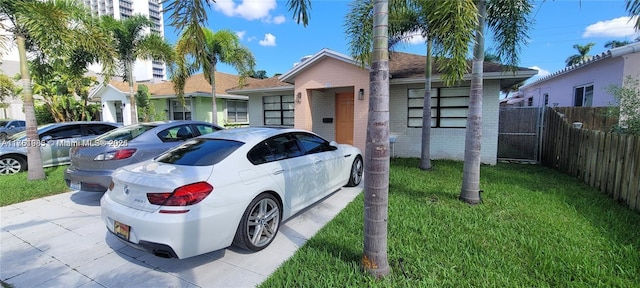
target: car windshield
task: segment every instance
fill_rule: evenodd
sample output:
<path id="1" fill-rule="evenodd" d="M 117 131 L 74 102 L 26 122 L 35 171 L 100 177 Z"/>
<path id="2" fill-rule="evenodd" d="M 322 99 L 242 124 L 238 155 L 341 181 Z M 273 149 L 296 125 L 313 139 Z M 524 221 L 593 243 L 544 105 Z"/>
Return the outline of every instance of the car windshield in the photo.
<path id="1" fill-rule="evenodd" d="M 97 141 L 111 141 L 118 140 L 131 141 L 145 132 L 154 128 L 158 125 L 144 124 L 134 124 L 136 125 L 131 125 L 114 129 L 96 138 Z"/>
<path id="2" fill-rule="evenodd" d="M 8 139 L 11 140 L 22 140 L 26 139 L 26 130 L 24 130 L 9 137 Z M 44 129 L 50 126 L 54 125 L 54 123 L 49 123 L 51 124 L 46 124 L 39 126 L 37 130 L 38 134 L 42 133 Z"/>
<path id="3" fill-rule="evenodd" d="M 195 166 L 208 166 L 216 164 L 224 159 L 238 148 L 244 144 L 243 142 L 228 140 L 199 138 L 190 140 L 179 146 L 164 153 L 155 159 L 159 162 L 178 165 Z"/>

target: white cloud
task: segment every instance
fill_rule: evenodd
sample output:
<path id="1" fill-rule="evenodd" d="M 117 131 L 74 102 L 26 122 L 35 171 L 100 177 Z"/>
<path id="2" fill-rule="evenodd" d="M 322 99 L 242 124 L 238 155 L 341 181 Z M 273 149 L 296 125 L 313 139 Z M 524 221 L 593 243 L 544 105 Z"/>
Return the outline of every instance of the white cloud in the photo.
<path id="1" fill-rule="evenodd" d="M 284 15 L 280 15 L 273 18 L 273 23 L 276 24 L 280 24 L 284 23 L 286 19 Z"/>
<path id="2" fill-rule="evenodd" d="M 634 27 L 633 27 L 636 22 L 637 17 L 620 17 L 611 20 L 601 21 L 590 25 L 586 27 L 582 35 L 583 38 L 596 37 L 600 37 L 604 38 L 609 37 L 624 37 L 631 36 L 636 34 Z"/>
<path id="3" fill-rule="evenodd" d="M 239 39 L 242 40 L 246 34 L 246 31 L 237 31 L 235 32 Z"/>
<path id="4" fill-rule="evenodd" d="M 213 8 L 227 16 L 232 17 L 238 16 L 248 20 L 269 19 L 270 15 L 269 16 L 270 11 L 275 9 L 277 5 L 275 0 L 243 0 L 239 1 L 229 0 L 218 0 L 213 4 Z"/>
<path id="5" fill-rule="evenodd" d="M 545 70 L 537 66 L 528 67 L 528 68 L 538 70 L 538 74 L 535 76 L 533 77 L 537 77 L 539 78 L 547 76 L 551 74 L 548 70 Z"/>
<path id="6" fill-rule="evenodd" d="M 264 39 L 259 41 L 259 44 L 262 46 L 276 46 L 276 37 L 273 35 L 269 33 L 266 33 Z"/>

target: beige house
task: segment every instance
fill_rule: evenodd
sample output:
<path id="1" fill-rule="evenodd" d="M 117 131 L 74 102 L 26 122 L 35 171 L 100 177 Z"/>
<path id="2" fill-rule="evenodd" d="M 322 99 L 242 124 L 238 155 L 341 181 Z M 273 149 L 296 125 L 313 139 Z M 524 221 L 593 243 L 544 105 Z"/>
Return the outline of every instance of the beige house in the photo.
<path id="1" fill-rule="evenodd" d="M 211 86 L 201 72 L 188 78 L 185 84 L 185 104 L 181 103 L 175 94 L 172 81 L 148 82 L 139 82 L 134 85 L 134 91 L 138 90 L 138 85 L 146 85 L 151 95 L 151 102 L 154 106 L 155 113 L 149 117 L 153 120 L 198 120 L 211 122 L 214 116 L 212 112 L 212 103 Z M 239 86 L 239 76 L 220 72 L 216 72 L 216 88 L 217 110 L 216 116 L 220 126 L 240 126 L 249 124 L 248 111 L 248 96 L 225 93 L 227 89 Z M 102 102 L 102 120 L 127 124 L 131 124 L 130 115 L 129 83 L 121 81 L 112 81 L 107 85 L 100 85 L 91 91 L 90 96 L 92 100 Z M 246 83 L 251 83 L 258 80 L 247 77 Z"/>
<path id="2" fill-rule="evenodd" d="M 289 71 L 280 76 L 250 83 L 244 87 L 227 90 L 228 94 L 245 95 L 249 97 L 249 120 L 252 126 L 289 126 L 313 131 L 329 140 L 334 140 L 340 143 L 348 143 L 365 150 L 367 120 L 369 101 L 369 68 L 361 66 L 350 57 L 328 49 L 324 49 L 310 57 L 306 57 Z M 390 138 L 393 157 L 419 157 L 421 148 L 422 113 L 425 77 L 424 68 L 425 56 L 394 52 L 390 56 Z M 470 88 L 470 74 L 459 85 L 447 87 L 443 84 L 439 74 L 434 69 L 432 87 L 432 128 L 431 155 L 433 159 L 446 159 L 463 160 L 466 119 Z M 535 75 L 538 71 L 520 67 L 517 72 L 503 72 L 503 65 L 485 62 L 484 69 L 482 152 L 481 159 L 483 163 L 495 164 L 497 160 L 498 121 L 499 109 L 498 102 L 500 91 Z"/>

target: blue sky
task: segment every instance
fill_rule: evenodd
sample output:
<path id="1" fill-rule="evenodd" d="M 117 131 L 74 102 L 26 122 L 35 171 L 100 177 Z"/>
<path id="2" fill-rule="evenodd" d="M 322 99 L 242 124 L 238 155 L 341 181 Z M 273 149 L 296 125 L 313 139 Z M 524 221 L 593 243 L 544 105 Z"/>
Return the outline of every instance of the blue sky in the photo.
<path id="1" fill-rule="evenodd" d="M 217 0 L 209 10 L 207 27 L 213 30 L 229 29 L 241 36 L 241 42 L 253 52 L 257 62 L 256 70 L 265 70 L 268 76 L 278 73 L 286 73 L 302 56 L 314 54 L 325 47 L 349 56 L 348 38 L 344 31 L 345 16 L 348 12 L 351 1 L 335 0 L 313 0 L 309 25 L 305 27 L 295 23 L 285 1 L 265 0 Z M 594 55 L 605 52 L 604 44 L 611 40 L 625 40 L 632 41 L 639 35 L 632 28 L 634 21 L 630 22 L 622 0 L 551 0 L 537 1 L 534 10 L 534 23 L 530 33 L 530 42 L 522 49 L 520 66 L 539 69 L 542 76 L 565 68 L 565 58 L 578 53 L 572 46 L 576 44 L 584 45 L 590 42 L 596 43 L 590 53 Z M 424 42 L 415 37 L 415 44 L 407 43 L 395 50 L 424 55 Z M 175 43 L 177 36 L 174 28 L 167 26 L 165 30 L 165 36 L 170 42 Z M 236 73 L 230 66 L 220 65 L 219 72 Z M 494 47 L 490 39 L 486 44 L 487 51 Z"/>

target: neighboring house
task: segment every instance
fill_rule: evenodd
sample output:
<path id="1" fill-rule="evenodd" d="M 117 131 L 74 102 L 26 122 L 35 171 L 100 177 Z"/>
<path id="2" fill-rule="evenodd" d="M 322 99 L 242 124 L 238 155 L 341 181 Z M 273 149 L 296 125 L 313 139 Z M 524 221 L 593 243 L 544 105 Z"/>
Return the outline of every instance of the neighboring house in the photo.
<path id="1" fill-rule="evenodd" d="M 634 43 L 628 45 L 612 49 L 593 57 L 585 62 L 565 68 L 550 75 L 537 80 L 520 88 L 521 106 L 558 106 L 562 107 L 573 106 L 595 107 L 608 106 L 615 103 L 615 99 L 607 90 L 610 85 L 622 86 L 627 76 L 636 78 L 640 77 L 640 43 Z"/>
<path id="2" fill-rule="evenodd" d="M 155 109 L 155 114 L 150 117 L 154 120 L 198 120 L 211 122 L 213 117 L 212 106 L 211 86 L 207 82 L 202 73 L 191 76 L 185 83 L 185 102 L 183 106 L 175 94 L 173 83 L 169 81 L 153 82 L 139 82 L 134 85 L 134 92 L 137 92 L 138 85 L 146 85 L 149 89 L 150 97 Z M 239 82 L 239 76 L 224 73 L 216 72 L 216 94 L 218 111 L 216 115 L 219 125 L 224 126 L 249 125 L 247 106 L 249 97 L 241 95 L 229 95 L 224 91 L 232 87 L 237 87 Z M 120 81 L 112 81 L 107 85 L 100 85 L 91 91 L 90 98 L 96 101 L 100 101 L 102 105 L 102 120 L 127 124 L 131 124 L 130 113 L 129 83 Z M 253 82 L 258 80 L 247 78 L 247 82 Z"/>
<path id="3" fill-rule="evenodd" d="M 361 66 L 350 57 L 328 49 L 324 49 L 310 57 L 306 57 L 289 71 L 277 78 L 271 78 L 248 84 L 244 87 L 231 89 L 228 94 L 249 95 L 249 113 L 251 126 L 292 126 L 313 131 L 326 138 L 341 143 L 349 143 L 365 151 L 367 121 L 369 104 L 369 68 Z M 426 56 L 394 52 L 390 56 L 390 124 L 391 155 L 399 157 L 420 157 L 421 148 L 422 114 L 425 76 L 424 69 Z M 465 131 L 470 89 L 470 74 L 455 87 L 445 87 L 434 68 L 432 103 L 431 158 L 436 159 L 464 160 Z M 536 70 L 521 68 L 515 73 L 503 71 L 503 65 L 485 62 L 484 68 L 483 125 L 481 162 L 495 165 L 497 158 L 498 118 L 498 103 L 499 91 L 526 80 L 536 74 Z"/>

